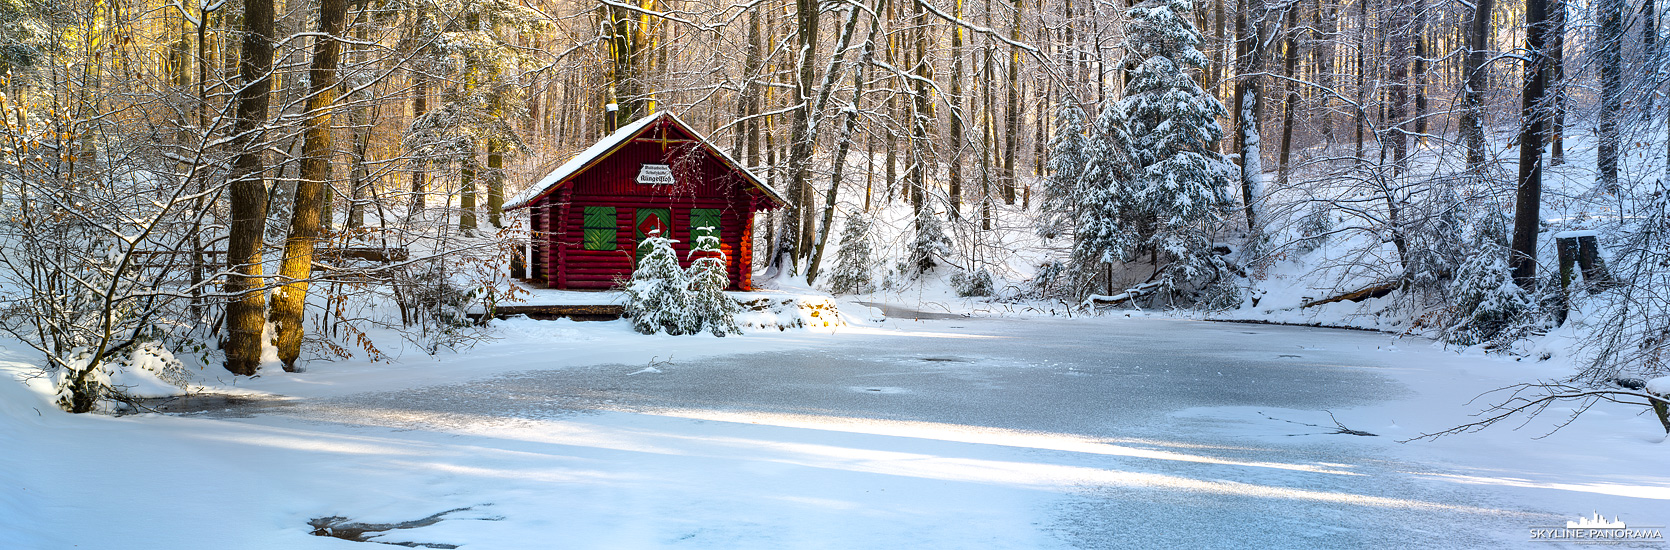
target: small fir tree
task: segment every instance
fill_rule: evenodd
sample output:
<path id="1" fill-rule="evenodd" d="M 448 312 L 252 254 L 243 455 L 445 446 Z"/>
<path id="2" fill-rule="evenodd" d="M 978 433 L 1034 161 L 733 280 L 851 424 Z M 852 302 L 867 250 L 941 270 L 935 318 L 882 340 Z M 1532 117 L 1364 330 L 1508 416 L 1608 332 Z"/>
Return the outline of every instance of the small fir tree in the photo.
<path id="1" fill-rule="evenodd" d="M 868 215 L 863 213 L 856 213 L 846 219 L 840 238 L 833 275 L 830 280 L 831 290 L 835 293 L 862 294 L 870 291 L 873 283 L 871 268 L 874 263 L 872 246 L 870 242 L 871 222 Z"/>
<path id="2" fill-rule="evenodd" d="M 670 240 L 657 234 L 644 239 L 637 248 L 638 266 L 624 286 L 626 301 L 624 307 L 626 315 L 631 318 L 635 329 L 642 334 L 654 334 L 662 331 L 674 335 L 687 334 L 692 325 L 691 305 L 688 290 L 690 283 L 679 265 Z"/>
<path id="3" fill-rule="evenodd" d="M 1079 223 L 1075 235 L 1074 251 L 1069 266 L 1071 286 L 1081 297 L 1091 291 L 1088 285 L 1104 265 L 1131 260 L 1144 235 L 1153 225 L 1151 209 L 1135 200 L 1133 165 L 1128 151 L 1132 141 L 1121 111 L 1111 107 L 1101 112 L 1094 124 L 1086 162 L 1078 193 L 1081 202 Z"/>
<path id="4" fill-rule="evenodd" d="M 1043 198 L 1040 208 L 1039 234 L 1046 238 L 1053 238 L 1077 227 L 1084 200 L 1082 182 L 1086 166 L 1089 160 L 1091 141 L 1085 134 L 1085 114 L 1069 99 L 1064 99 L 1057 118 L 1057 132 L 1051 144 L 1051 152 L 1047 165 L 1050 172 L 1043 182 Z"/>
<path id="5" fill-rule="evenodd" d="M 935 258 L 948 256 L 952 253 L 950 238 L 946 235 L 942 222 L 932 208 L 925 204 L 918 210 L 915 223 L 916 233 L 910 247 L 910 256 L 909 260 L 915 275 L 923 274 L 933 269 L 937 264 Z"/>
<path id="6" fill-rule="evenodd" d="M 1498 214 L 1481 221 L 1476 229 L 1473 241 L 1473 254 L 1457 268 L 1455 275 L 1448 288 L 1452 307 L 1445 339 L 1452 344 L 1471 346 L 1498 338 L 1504 330 L 1516 324 L 1532 311 L 1532 297 L 1512 279 L 1508 265 L 1509 247 L 1506 230 L 1508 219 Z"/>
<path id="7" fill-rule="evenodd" d="M 741 333 L 734 317 L 740 312 L 740 305 L 723 291 L 730 283 L 723 253 L 719 249 L 719 237 L 711 235 L 697 236 L 697 250 L 704 254 L 694 260 L 687 272 L 689 295 L 687 299 L 689 309 L 687 334 L 696 334 L 705 330 L 718 337 Z"/>

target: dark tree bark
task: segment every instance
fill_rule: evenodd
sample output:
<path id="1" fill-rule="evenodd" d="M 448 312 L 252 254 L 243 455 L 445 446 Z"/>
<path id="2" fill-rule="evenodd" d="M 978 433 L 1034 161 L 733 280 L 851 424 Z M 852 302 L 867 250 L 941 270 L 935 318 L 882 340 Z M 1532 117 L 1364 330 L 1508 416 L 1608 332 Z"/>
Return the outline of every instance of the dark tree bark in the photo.
<path id="1" fill-rule="evenodd" d="M 1388 78 L 1389 82 L 1388 99 L 1385 106 L 1388 126 L 1385 131 L 1385 138 L 1391 142 L 1392 157 L 1396 172 L 1401 173 L 1406 169 L 1409 149 L 1407 110 L 1409 101 L 1409 72 L 1411 37 L 1408 29 L 1409 23 L 1408 8 L 1395 3 L 1390 6 L 1387 20 L 1389 39 Z"/>
<path id="2" fill-rule="evenodd" d="M 1237 79 L 1232 109 L 1235 115 L 1236 124 L 1235 147 L 1241 156 L 1240 181 L 1248 230 L 1257 231 L 1256 205 L 1260 199 L 1259 180 L 1262 176 L 1259 142 L 1262 105 L 1257 77 L 1253 76 L 1262 66 L 1262 13 L 1252 13 L 1253 6 L 1251 0 L 1240 0 L 1236 18 Z"/>
<path id="3" fill-rule="evenodd" d="M 1463 94 L 1463 105 L 1460 129 L 1467 152 L 1467 163 L 1469 170 L 1477 173 L 1482 167 L 1485 160 L 1485 138 L 1483 126 L 1483 99 L 1488 83 L 1488 74 L 1486 63 L 1490 56 L 1490 37 L 1492 33 L 1491 19 L 1494 8 L 1494 0 L 1476 0 L 1475 9 L 1470 17 L 1468 35 L 1468 53 L 1465 59 L 1464 68 L 1466 87 Z"/>
<path id="4" fill-rule="evenodd" d="M 1016 179 L 1015 158 L 1019 143 L 1019 68 L 1021 59 L 1020 50 L 1011 43 L 1007 83 L 1008 84 L 1005 123 L 1005 141 L 1001 175 L 999 183 L 1000 193 L 1005 203 L 1012 205 L 1016 200 Z M 1020 42 L 1024 0 L 1014 0 L 1013 20 L 1011 30 L 1011 40 L 1016 43 Z"/>
<path id="5" fill-rule="evenodd" d="M 1283 83 L 1284 98 L 1283 103 L 1282 130 L 1278 162 L 1278 186 L 1285 187 L 1289 179 L 1293 134 L 1300 97 L 1295 82 L 1298 78 L 1298 40 L 1299 36 L 1298 17 L 1298 6 L 1296 2 L 1287 8 L 1283 65 L 1283 73 L 1287 78 Z"/>
<path id="6" fill-rule="evenodd" d="M 462 234 L 471 235 L 478 227 L 476 210 L 477 204 L 476 175 L 477 175 L 476 152 L 472 150 L 468 152 L 460 162 L 459 228 Z"/>
<path id="7" fill-rule="evenodd" d="M 1355 152 L 1354 157 L 1360 161 L 1364 159 L 1366 119 L 1369 115 L 1367 103 L 1368 92 L 1367 79 L 1368 69 L 1366 63 L 1366 53 L 1369 48 L 1368 13 L 1367 9 L 1368 1 L 1358 1 L 1358 18 L 1359 22 L 1358 41 L 1356 52 L 1356 84 L 1355 89 L 1358 108 L 1355 118 Z M 1478 0 L 1485 3 L 1491 0 Z"/>
<path id="8" fill-rule="evenodd" d="M 261 130 L 267 120 L 272 83 L 274 7 L 272 0 L 244 0 L 244 33 L 239 65 L 240 78 L 243 85 L 238 91 L 233 131 L 236 153 L 230 179 L 230 219 L 227 253 L 229 269 L 225 291 L 234 297 L 227 307 L 227 335 L 223 347 L 226 357 L 225 367 L 236 375 L 254 375 L 259 367 L 265 323 L 265 298 L 262 292 L 263 278 L 261 250 L 268 208 L 264 177 L 265 166 L 262 153 L 265 137 Z"/>
<path id="9" fill-rule="evenodd" d="M 1546 117 L 1542 104 L 1546 89 L 1547 67 L 1546 50 L 1549 32 L 1547 13 L 1547 0 L 1527 0 L 1527 52 L 1524 64 L 1525 79 L 1522 97 L 1519 166 L 1514 229 L 1510 262 L 1513 277 L 1517 284 L 1528 291 L 1534 288 L 1537 268 L 1536 247 L 1540 221 L 1540 210 L 1542 167 L 1542 154 Z"/>
<path id="10" fill-rule="evenodd" d="M 953 220 L 959 219 L 962 200 L 962 153 L 964 149 L 964 103 L 962 82 L 964 78 L 964 28 L 958 24 L 952 28 L 952 71 L 950 87 L 952 104 L 949 123 L 950 153 L 948 164 L 948 217 Z M 954 0 L 954 17 L 960 20 L 964 18 L 964 0 Z"/>
<path id="11" fill-rule="evenodd" d="M 1552 103 L 1549 115 L 1549 127 L 1550 166 L 1558 166 L 1564 163 L 1564 135 L 1567 97 L 1565 80 L 1564 45 L 1564 37 L 1566 29 L 1566 0 L 1556 0 L 1550 8 L 1549 18 L 1552 29 L 1550 34 L 1549 57 L 1548 93 L 1552 95 Z"/>
<path id="12" fill-rule="evenodd" d="M 1414 37 L 1413 72 L 1414 104 L 1414 122 L 1415 146 L 1417 150 L 1425 143 L 1428 131 L 1426 83 L 1427 79 L 1427 45 L 1429 39 L 1426 35 L 1427 31 L 1427 0 L 1417 0 L 1415 11 L 1416 19 Z"/>
<path id="13" fill-rule="evenodd" d="M 1598 48 L 1601 87 L 1599 120 L 1597 136 L 1597 185 L 1603 192 L 1614 192 L 1618 186 L 1620 139 L 1619 119 L 1622 108 L 1622 44 L 1624 36 L 1623 0 L 1599 0 L 1597 5 L 1599 24 L 1596 40 Z"/>
<path id="14" fill-rule="evenodd" d="M 504 199 L 504 153 L 505 145 L 498 140 L 490 140 L 487 147 L 487 171 L 485 175 L 487 180 L 486 189 L 487 194 L 486 203 L 489 225 L 495 229 L 503 228 L 502 219 Z"/>
<path id="15" fill-rule="evenodd" d="M 428 160 L 419 158 L 413 160 L 413 167 L 411 171 L 411 211 L 415 213 L 421 211 L 426 207 L 428 188 L 427 176 Z M 428 76 L 420 71 L 415 71 L 412 76 L 413 80 L 413 114 L 414 118 L 423 116 L 428 110 L 427 102 L 428 96 Z"/>
<path id="16" fill-rule="evenodd" d="M 338 38 L 342 33 L 347 11 L 347 0 L 320 0 L 318 29 L 319 35 L 315 38 L 309 75 L 310 94 L 307 99 L 303 152 L 289 232 L 280 266 L 279 278 L 283 283 L 271 296 L 269 319 L 273 323 L 278 356 L 286 371 L 295 372 L 303 335 L 303 319 L 314 254 L 321 232 L 321 211 L 325 204 L 325 192 L 331 181 L 332 131 L 332 111 L 337 95 L 337 73 L 341 43 Z"/>

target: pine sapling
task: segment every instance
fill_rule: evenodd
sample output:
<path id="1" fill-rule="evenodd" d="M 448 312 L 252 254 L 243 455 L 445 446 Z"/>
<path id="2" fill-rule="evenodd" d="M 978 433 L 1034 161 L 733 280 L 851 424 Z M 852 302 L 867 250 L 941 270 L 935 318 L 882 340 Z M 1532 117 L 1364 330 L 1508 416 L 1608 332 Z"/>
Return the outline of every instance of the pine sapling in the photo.
<path id="1" fill-rule="evenodd" d="M 670 240 L 655 234 L 641 241 L 637 249 L 638 266 L 624 286 L 626 301 L 624 307 L 626 315 L 632 319 L 635 330 L 644 334 L 666 333 L 676 335 L 689 333 L 692 324 L 690 302 L 687 290 L 690 284 L 679 265 Z"/>
<path id="2" fill-rule="evenodd" d="M 693 261 L 687 271 L 688 285 L 689 323 L 686 334 L 697 334 L 705 330 L 718 337 L 741 333 L 735 319 L 741 308 L 735 300 L 723 291 L 729 284 L 724 254 L 718 249 L 719 237 L 711 235 L 697 236 L 697 251 L 706 252 Z"/>
<path id="3" fill-rule="evenodd" d="M 874 263 L 872 246 L 870 241 L 871 221 L 868 215 L 860 212 L 854 214 L 846 219 L 840 238 L 833 275 L 830 280 L 831 291 L 838 294 L 861 294 L 869 292 L 873 286 L 873 279 L 871 269 Z"/>

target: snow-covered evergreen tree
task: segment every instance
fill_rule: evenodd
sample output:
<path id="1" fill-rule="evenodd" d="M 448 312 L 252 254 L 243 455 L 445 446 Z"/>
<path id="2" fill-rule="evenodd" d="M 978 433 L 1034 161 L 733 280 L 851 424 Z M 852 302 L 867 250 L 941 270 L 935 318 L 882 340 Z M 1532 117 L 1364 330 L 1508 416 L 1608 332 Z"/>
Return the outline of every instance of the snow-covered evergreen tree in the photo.
<path id="1" fill-rule="evenodd" d="M 925 204 L 918 210 L 915 222 L 915 235 L 909 248 L 909 262 L 914 276 L 931 271 L 937 264 L 935 259 L 949 256 L 952 252 L 950 240 L 938 215 L 930 205 Z"/>
<path id="2" fill-rule="evenodd" d="M 873 283 L 872 270 L 874 262 L 872 246 L 870 241 L 871 221 L 868 214 L 860 212 L 847 218 L 842 230 L 833 273 L 830 279 L 831 291 L 837 294 L 862 294 L 870 291 Z"/>
<path id="3" fill-rule="evenodd" d="M 689 312 L 686 333 L 694 335 L 705 330 L 718 337 L 741 333 L 734 317 L 740 312 L 740 305 L 723 291 L 730 283 L 727 272 L 725 258 L 719 250 L 719 237 L 711 235 L 698 236 L 697 249 L 709 251 L 693 261 L 687 271 Z"/>
<path id="4" fill-rule="evenodd" d="M 1057 116 L 1056 133 L 1051 143 L 1051 152 L 1046 166 L 1050 172 L 1043 182 L 1043 198 L 1040 207 L 1039 235 L 1052 239 L 1076 227 L 1083 202 L 1083 189 L 1081 182 L 1088 161 L 1091 145 L 1090 140 L 1085 134 L 1085 113 L 1070 99 L 1064 99 Z"/>
<path id="5" fill-rule="evenodd" d="M 644 239 L 637 248 L 637 267 L 624 286 L 625 314 L 631 318 L 635 329 L 644 335 L 662 332 L 677 335 L 689 333 L 692 326 L 692 313 L 688 289 L 690 284 L 678 261 L 669 239 L 655 235 Z"/>
<path id="6" fill-rule="evenodd" d="M 1216 120 L 1227 112 L 1215 98 L 1201 89 L 1192 72 L 1205 66 L 1209 60 L 1197 49 L 1201 37 L 1191 22 L 1191 4 L 1186 0 L 1174 0 L 1131 8 L 1126 31 L 1127 64 L 1136 66 L 1123 98 L 1113 107 L 1124 122 L 1134 179 L 1130 186 L 1134 202 L 1152 210 L 1154 224 L 1143 245 L 1167 254 L 1173 261 L 1166 267 L 1164 279 L 1174 287 L 1187 285 L 1198 287 L 1223 281 L 1225 263 L 1212 251 L 1212 238 L 1221 222 L 1223 209 L 1230 203 L 1227 189 L 1236 168 L 1226 157 L 1211 148 L 1225 135 Z"/>
<path id="7" fill-rule="evenodd" d="M 1508 264 L 1509 246 L 1506 229 L 1509 222 L 1504 216 L 1497 214 L 1480 221 L 1473 240 L 1472 255 L 1457 268 L 1455 275 L 1448 288 L 1451 304 L 1451 312 L 1445 337 L 1450 343 L 1466 346 L 1476 345 L 1497 337 L 1506 329 L 1517 323 L 1532 310 L 1532 299 L 1511 277 Z"/>
<path id="8" fill-rule="evenodd" d="M 1116 106 L 1110 106 L 1097 117 L 1091 134 L 1086 163 L 1077 193 L 1080 201 L 1079 220 L 1075 235 L 1074 252 L 1069 267 L 1071 284 L 1083 294 L 1085 284 L 1106 264 L 1130 260 L 1145 231 L 1153 225 L 1151 208 L 1136 201 L 1134 185 L 1141 183 L 1135 178 L 1129 149 L 1132 143 L 1123 114 Z"/>

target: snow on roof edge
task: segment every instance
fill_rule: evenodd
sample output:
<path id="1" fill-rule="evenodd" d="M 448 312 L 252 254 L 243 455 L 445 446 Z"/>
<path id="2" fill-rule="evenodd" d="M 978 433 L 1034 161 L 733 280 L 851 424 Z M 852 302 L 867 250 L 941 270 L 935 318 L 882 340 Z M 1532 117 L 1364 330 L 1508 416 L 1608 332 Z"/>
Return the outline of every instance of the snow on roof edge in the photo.
<path id="1" fill-rule="evenodd" d="M 664 117 L 671 117 L 676 123 L 694 136 L 733 168 L 743 174 L 753 184 L 778 202 L 786 205 L 790 202 L 777 190 L 768 185 L 745 167 L 719 148 L 712 145 L 703 134 L 696 130 L 671 111 L 660 111 L 646 116 L 623 127 L 595 143 L 552 171 L 536 183 L 527 187 L 508 200 L 503 208 L 509 210 L 525 207 L 555 186 L 579 172 L 603 155 L 640 133 L 654 122 Z"/>

